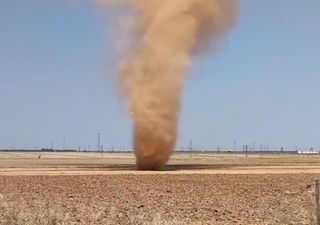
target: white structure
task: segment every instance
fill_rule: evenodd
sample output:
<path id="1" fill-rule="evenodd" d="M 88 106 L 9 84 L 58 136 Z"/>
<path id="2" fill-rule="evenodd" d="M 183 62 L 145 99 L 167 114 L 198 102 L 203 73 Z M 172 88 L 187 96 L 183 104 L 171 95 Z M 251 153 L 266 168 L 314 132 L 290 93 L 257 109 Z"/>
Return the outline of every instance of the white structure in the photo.
<path id="1" fill-rule="evenodd" d="M 300 150 L 299 149 L 298 154 L 320 154 L 320 151 L 318 150 L 308 149 L 310 150 Z"/>

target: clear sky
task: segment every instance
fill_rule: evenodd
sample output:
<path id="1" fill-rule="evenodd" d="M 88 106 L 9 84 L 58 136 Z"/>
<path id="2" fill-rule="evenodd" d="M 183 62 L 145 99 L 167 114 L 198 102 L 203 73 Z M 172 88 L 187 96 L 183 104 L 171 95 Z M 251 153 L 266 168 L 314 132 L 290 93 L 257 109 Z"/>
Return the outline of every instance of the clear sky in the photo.
<path id="1" fill-rule="evenodd" d="M 320 43 L 320 0 L 240 0 L 240 16 L 237 27 L 216 53 L 195 58 L 194 67 L 188 76 L 188 83 L 185 90 L 178 146 L 187 146 L 191 138 L 195 147 L 203 148 L 232 147 L 235 140 L 238 146 L 255 142 L 257 146 L 268 143 L 270 147 L 290 146 L 311 147 L 320 147 L 320 104 Z M 115 66 L 116 52 L 113 46 L 114 27 L 103 22 L 104 18 L 90 0 L 56 0 L 52 1 L 34 0 L 0 0 L 0 148 L 8 148 L 13 145 L 17 148 L 50 147 L 52 141 L 56 148 L 61 148 L 63 138 L 68 148 L 75 148 L 79 145 L 97 147 L 97 132 L 102 132 L 102 144 L 107 147 L 129 148 L 131 144 L 131 124 L 124 105 L 119 99 L 115 82 Z"/>

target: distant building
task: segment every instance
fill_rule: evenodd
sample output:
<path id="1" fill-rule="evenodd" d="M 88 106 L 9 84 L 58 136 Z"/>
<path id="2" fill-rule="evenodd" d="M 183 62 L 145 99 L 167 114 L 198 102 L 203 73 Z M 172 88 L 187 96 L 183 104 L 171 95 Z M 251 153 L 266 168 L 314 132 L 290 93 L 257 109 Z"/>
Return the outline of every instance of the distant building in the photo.
<path id="1" fill-rule="evenodd" d="M 320 150 L 315 150 L 312 148 L 308 150 L 300 150 L 299 149 L 298 154 L 320 154 Z"/>

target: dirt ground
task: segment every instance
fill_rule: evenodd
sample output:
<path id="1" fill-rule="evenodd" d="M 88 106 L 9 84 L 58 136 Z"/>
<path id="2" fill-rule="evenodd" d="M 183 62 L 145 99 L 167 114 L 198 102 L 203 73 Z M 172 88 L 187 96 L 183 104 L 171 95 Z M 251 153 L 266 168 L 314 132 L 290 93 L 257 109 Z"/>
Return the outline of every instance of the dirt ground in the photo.
<path id="1" fill-rule="evenodd" d="M 195 155 L 191 157 L 187 155 L 176 155 L 164 171 L 156 172 L 138 172 L 134 170 L 134 159 L 132 155 L 105 155 L 103 159 L 98 155 L 60 155 L 53 154 L 43 155 L 39 160 L 36 154 L 13 155 L 0 153 L 0 224 L 126 224 L 243 224 L 257 225 L 262 224 L 315 224 L 315 213 L 314 182 L 320 178 L 320 156 L 289 156 L 277 155 L 271 156 L 253 155 L 246 158 L 241 155 Z"/>

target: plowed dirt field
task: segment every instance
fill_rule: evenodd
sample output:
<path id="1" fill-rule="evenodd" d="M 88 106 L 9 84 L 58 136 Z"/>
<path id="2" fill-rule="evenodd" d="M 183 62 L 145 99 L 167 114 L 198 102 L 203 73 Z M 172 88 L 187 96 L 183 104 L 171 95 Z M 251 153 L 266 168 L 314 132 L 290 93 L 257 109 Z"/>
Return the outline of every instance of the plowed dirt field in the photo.
<path id="1" fill-rule="evenodd" d="M 314 224 L 315 218 L 314 182 L 320 178 L 320 164 L 319 158 L 310 158 L 310 167 L 305 159 L 300 161 L 295 156 L 291 161 L 287 158 L 282 162 L 278 161 L 273 165 L 266 159 L 267 164 L 257 158 L 252 161 L 247 159 L 245 163 L 230 164 L 230 158 L 225 158 L 225 165 L 221 161 L 219 167 L 202 161 L 197 163 L 183 160 L 177 164 L 167 167 L 166 171 L 156 172 L 135 172 L 133 163 L 129 165 L 99 167 L 96 163 L 90 164 L 77 164 L 71 163 L 67 160 L 63 163 L 46 163 L 42 162 L 41 166 L 26 162 L 31 159 L 24 158 L 23 168 L 19 163 L 14 164 L 16 159 L 3 158 L 0 162 L 0 224 L 104 224 L 215 224 L 219 225 L 238 224 L 248 224 L 252 225 L 267 224 Z"/>

